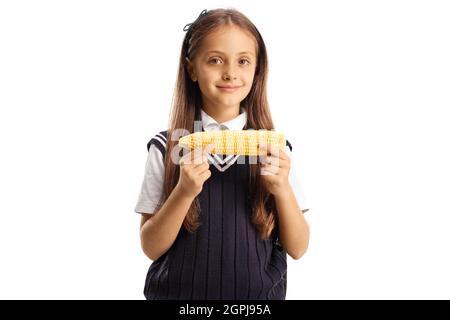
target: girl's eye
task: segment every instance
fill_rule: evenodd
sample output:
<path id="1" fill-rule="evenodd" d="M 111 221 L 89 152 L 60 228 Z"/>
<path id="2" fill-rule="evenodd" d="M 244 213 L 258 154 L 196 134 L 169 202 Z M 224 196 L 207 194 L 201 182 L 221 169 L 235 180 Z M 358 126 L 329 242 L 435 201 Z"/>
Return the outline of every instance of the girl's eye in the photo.
<path id="1" fill-rule="evenodd" d="M 212 64 L 218 64 L 222 62 L 220 58 L 213 58 L 209 60 L 209 63 Z M 251 63 L 248 59 L 240 59 L 239 62 L 239 64 L 243 65 L 247 65 Z"/>
<path id="2" fill-rule="evenodd" d="M 213 58 L 209 60 L 210 64 L 212 61 L 212 64 L 216 64 L 218 63 L 216 62 L 221 60 L 218 58 Z"/>

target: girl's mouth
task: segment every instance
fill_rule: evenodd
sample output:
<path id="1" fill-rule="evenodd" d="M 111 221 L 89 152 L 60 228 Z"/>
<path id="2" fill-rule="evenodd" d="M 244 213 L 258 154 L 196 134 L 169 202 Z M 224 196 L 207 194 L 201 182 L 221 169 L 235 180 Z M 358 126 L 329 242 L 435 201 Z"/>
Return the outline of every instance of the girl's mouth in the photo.
<path id="1" fill-rule="evenodd" d="M 234 92 L 238 90 L 241 86 L 217 86 L 217 89 L 218 87 L 221 91 L 228 92 Z"/>

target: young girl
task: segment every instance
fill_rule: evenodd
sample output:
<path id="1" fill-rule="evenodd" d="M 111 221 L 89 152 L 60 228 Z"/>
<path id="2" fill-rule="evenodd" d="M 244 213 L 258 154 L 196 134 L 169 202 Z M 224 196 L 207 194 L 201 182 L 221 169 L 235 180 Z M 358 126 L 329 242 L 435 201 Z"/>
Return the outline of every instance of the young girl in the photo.
<path id="1" fill-rule="evenodd" d="M 266 95 L 267 70 L 268 66 L 265 44 L 256 27 L 240 12 L 230 9 L 216 9 L 208 12 L 204 10 L 194 23 L 189 24 L 182 47 L 174 102 L 168 129 L 157 134 L 147 143 L 148 155 L 145 175 L 135 212 L 142 214 L 141 227 L 141 244 L 144 252 L 152 261 L 145 283 L 144 294 L 147 299 L 285 299 L 287 275 L 286 253 L 298 260 L 308 248 L 309 228 L 302 213 L 308 210 L 290 161 L 291 144 L 287 142 L 288 150 L 278 149 L 274 146 L 260 146 L 268 152 L 264 164 L 252 161 L 249 156 L 229 156 L 224 159 L 215 154 L 210 155 L 213 146 L 209 146 L 201 152 L 188 152 L 177 163 L 172 161 L 177 149 L 176 129 L 184 129 L 191 133 L 194 129 L 194 122 L 199 121 L 203 131 L 261 129 L 274 130 Z"/>

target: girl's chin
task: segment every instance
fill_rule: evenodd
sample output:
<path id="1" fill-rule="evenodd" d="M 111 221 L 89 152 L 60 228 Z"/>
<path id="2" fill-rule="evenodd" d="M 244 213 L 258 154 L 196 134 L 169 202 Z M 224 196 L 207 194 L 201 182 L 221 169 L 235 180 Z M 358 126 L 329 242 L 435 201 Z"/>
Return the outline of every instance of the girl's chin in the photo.
<path id="1" fill-rule="evenodd" d="M 224 100 L 220 101 L 219 100 L 218 104 L 228 107 L 230 107 L 231 108 L 237 106 L 235 105 L 240 105 L 241 100 L 237 100 L 229 101 L 230 100 L 222 101 Z"/>
<path id="2" fill-rule="evenodd" d="M 218 97 L 217 95 L 208 99 L 208 98 L 206 99 L 217 105 L 223 105 L 233 107 L 240 104 L 243 99 L 242 97 L 238 96 L 229 96 L 231 95 L 225 96 L 219 95 Z"/>

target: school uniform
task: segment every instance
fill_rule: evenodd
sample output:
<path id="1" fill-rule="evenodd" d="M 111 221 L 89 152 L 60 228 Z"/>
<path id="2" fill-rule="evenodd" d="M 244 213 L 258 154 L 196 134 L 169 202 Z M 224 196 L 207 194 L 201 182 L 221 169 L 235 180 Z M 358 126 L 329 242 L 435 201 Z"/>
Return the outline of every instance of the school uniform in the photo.
<path id="1" fill-rule="evenodd" d="M 248 186 L 250 156 L 230 156 L 208 155 L 211 176 L 204 184 L 202 190 L 198 196 L 200 204 L 200 227 L 192 234 L 182 227 L 175 241 L 167 251 L 150 265 L 145 282 L 144 294 L 147 299 L 211 299 L 215 300 L 276 299 L 285 299 L 287 274 L 286 252 L 281 248 L 275 234 L 266 240 L 260 240 L 258 232 L 251 222 L 252 214 Z M 135 209 L 137 213 L 154 213 L 162 205 L 164 166 L 163 162 L 167 140 L 167 131 L 162 131 L 154 136 L 147 145 L 148 153 L 144 179 Z M 242 110 L 236 118 L 219 124 L 202 109 L 201 113 L 202 131 L 228 130 L 241 130 L 246 126 L 247 114 Z M 289 181 L 303 213 L 310 209 L 296 176 L 292 160 Z M 287 141 L 286 151 L 291 158 L 292 145 Z"/>

